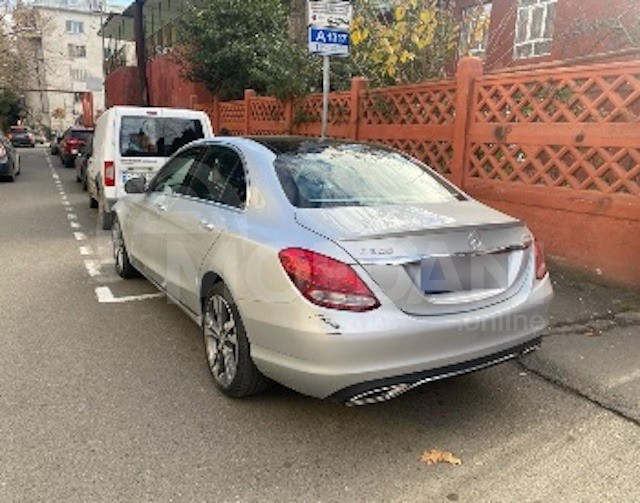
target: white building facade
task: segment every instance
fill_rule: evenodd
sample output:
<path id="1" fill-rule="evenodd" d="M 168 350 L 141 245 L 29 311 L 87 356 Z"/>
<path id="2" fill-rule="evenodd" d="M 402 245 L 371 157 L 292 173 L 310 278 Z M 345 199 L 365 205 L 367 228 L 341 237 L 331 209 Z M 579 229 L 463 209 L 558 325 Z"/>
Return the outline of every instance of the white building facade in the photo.
<path id="1" fill-rule="evenodd" d="M 93 92 L 94 115 L 99 114 L 105 107 L 104 80 L 104 61 L 108 56 L 103 39 L 98 33 L 107 13 L 101 10 L 101 3 L 93 0 L 37 0 L 32 3 L 38 26 L 38 36 L 30 43 L 33 51 L 34 67 L 30 73 L 30 84 L 25 96 L 26 105 L 30 113 L 28 120 L 32 125 L 61 131 L 81 121 L 83 112 L 81 98 L 83 92 Z"/>

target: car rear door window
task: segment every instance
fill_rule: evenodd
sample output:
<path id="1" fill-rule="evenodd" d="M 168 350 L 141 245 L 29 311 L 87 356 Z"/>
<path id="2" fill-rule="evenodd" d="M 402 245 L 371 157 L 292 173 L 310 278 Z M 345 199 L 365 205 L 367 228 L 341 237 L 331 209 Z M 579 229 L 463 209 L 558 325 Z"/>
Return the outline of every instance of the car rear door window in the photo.
<path id="1" fill-rule="evenodd" d="M 150 191 L 154 192 L 187 193 L 189 174 L 202 154 L 202 148 L 196 147 L 184 151 L 174 157 L 163 166 L 151 183 L 150 187 Z"/>
<path id="2" fill-rule="evenodd" d="M 240 208 L 244 207 L 246 200 L 246 182 L 244 166 L 241 158 L 233 149 L 222 146 L 210 146 L 206 151 L 197 166 L 190 181 L 190 188 L 193 195 L 202 199 L 216 202 L 229 206 Z"/>

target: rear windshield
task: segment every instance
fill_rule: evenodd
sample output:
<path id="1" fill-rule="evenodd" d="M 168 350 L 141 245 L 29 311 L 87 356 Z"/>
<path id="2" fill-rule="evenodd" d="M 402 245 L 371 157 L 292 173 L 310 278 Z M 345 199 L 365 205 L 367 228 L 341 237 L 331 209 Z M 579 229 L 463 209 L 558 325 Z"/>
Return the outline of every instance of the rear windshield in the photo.
<path id="1" fill-rule="evenodd" d="M 70 138 L 84 140 L 85 142 L 90 140 L 93 134 L 93 132 L 92 131 L 84 130 L 73 130 L 69 133 Z"/>
<path id="2" fill-rule="evenodd" d="M 275 161 L 275 168 L 281 184 L 288 198 L 293 205 L 300 208 L 322 208 L 340 206 L 404 205 L 427 203 L 439 203 L 465 199 L 464 195 L 448 184 L 438 179 L 424 166 L 415 161 L 393 151 L 359 144 L 338 144 L 326 146 L 318 145 L 306 152 L 289 152 L 278 155 Z"/>
<path id="3" fill-rule="evenodd" d="M 122 123 L 120 137 L 120 152 L 123 157 L 168 157 L 172 155 L 183 146 L 195 140 L 204 138 L 203 126 L 200 120 L 192 119 L 162 118 L 133 116 L 122 118 Z"/>

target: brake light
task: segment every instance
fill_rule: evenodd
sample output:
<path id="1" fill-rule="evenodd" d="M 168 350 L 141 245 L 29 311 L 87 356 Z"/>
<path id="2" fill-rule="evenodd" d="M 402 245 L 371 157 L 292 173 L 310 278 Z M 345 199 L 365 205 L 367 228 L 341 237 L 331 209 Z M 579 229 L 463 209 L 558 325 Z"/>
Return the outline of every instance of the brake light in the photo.
<path id="1" fill-rule="evenodd" d="M 283 249 L 279 254 L 279 258 L 285 271 L 293 283 L 306 299 L 317 305 L 328 308 L 360 312 L 376 309 L 380 304 L 378 300 L 354 270 L 349 265 L 331 258 L 308 250 L 296 248 Z"/>
<path id="2" fill-rule="evenodd" d="M 115 187 L 115 166 L 113 161 L 104 161 L 104 182 L 105 186 L 110 187 Z"/>
<path id="3" fill-rule="evenodd" d="M 535 267 L 536 279 L 541 280 L 547 275 L 548 271 L 543 252 L 541 245 L 536 241 L 534 243 Z"/>

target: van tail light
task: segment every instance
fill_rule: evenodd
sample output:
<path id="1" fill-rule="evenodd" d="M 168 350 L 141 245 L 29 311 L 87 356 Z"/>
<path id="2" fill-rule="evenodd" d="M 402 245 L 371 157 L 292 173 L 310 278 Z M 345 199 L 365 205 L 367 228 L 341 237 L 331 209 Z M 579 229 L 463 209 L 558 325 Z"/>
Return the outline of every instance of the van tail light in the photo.
<path id="1" fill-rule="evenodd" d="M 548 271 L 542 247 L 538 241 L 534 241 L 535 268 L 536 279 L 541 280 L 547 275 Z"/>
<path id="2" fill-rule="evenodd" d="M 115 165 L 113 161 L 104 161 L 104 182 L 105 186 L 110 187 L 115 187 Z"/>
<path id="3" fill-rule="evenodd" d="M 380 306 L 379 301 L 353 269 L 349 265 L 331 258 L 308 250 L 297 248 L 283 249 L 279 254 L 280 261 L 285 271 L 293 283 L 306 299 L 313 303 L 322 307 L 334 309 L 361 312 L 375 309 Z"/>

